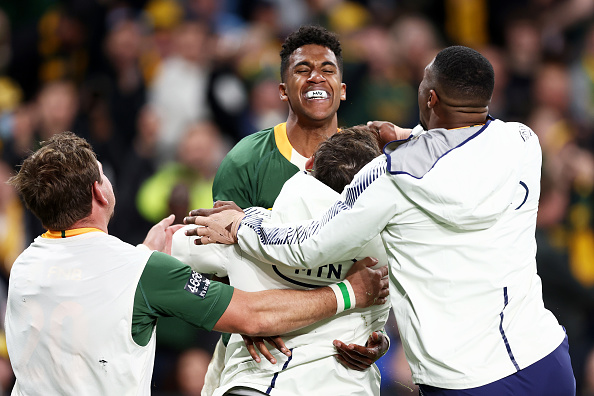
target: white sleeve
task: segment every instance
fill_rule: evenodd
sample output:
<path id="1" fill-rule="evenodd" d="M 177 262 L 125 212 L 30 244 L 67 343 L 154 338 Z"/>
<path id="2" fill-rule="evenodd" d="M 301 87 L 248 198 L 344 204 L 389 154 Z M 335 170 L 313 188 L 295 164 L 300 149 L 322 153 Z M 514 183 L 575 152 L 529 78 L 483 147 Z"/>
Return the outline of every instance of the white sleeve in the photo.
<path id="1" fill-rule="evenodd" d="M 218 277 L 223 277 L 227 276 L 227 267 L 229 252 L 234 247 L 231 245 L 211 244 L 207 245 L 195 245 L 194 242 L 198 237 L 185 235 L 185 230 L 198 227 L 194 225 L 188 225 L 175 232 L 173 236 L 171 255 L 198 272 L 210 274 L 214 274 Z"/>
<path id="2" fill-rule="evenodd" d="M 298 224 L 271 224 L 257 214 L 248 213 L 242 222 L 237 235 L 239 244 L 242 250 L 255 258 L 268 263 L 309 268 L 317 267 L 322 263 L 337 262 L 354 258 L 362 247 L 381 232 L 396 212 L 397 189 L 391 177 L 385 174 L 385 162 L 374 161 L 357 174 L 352 183 L 346 187 L 341 199 L 328 209 L 321 218 Z"/>

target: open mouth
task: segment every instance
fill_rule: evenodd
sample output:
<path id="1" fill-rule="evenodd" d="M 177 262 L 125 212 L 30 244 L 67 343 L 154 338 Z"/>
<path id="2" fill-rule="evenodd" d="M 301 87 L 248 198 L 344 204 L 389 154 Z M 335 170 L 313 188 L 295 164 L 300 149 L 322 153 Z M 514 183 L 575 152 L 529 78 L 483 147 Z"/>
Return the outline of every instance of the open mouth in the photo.
<path id="1" fill-rule="evenodd" d="M 328 92 L 327 92 L 323 90 L 313 90 L 312 91 L 308 91 L 305 95 L 306 99 L 326 99 L 329 97 Z"/>

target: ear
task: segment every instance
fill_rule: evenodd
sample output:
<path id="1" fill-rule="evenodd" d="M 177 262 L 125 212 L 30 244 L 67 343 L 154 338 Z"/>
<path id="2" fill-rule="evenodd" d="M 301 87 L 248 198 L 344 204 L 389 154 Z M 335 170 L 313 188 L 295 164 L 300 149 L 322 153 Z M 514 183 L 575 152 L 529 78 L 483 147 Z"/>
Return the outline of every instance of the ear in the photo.
<path id="1" fill-rule="evenodd" d="M 341 101 L 345 101 L 346 99 L 346 85 L 345 83 L 341 83 L 340 98 Z"/>
<path id="2" fill-rule="evenodd" d="M 284 83 L 280 83 L 279 86 L 279 94 L 281 101 L 288 101 L 288 96 L 286 90 L 286 84 Z"/>
<path id="3" fill-rule="evenodd" d="M 93 184 L 93 190 L 92 188 L 93 195 L 93 199 L 97 200 L 99 202 L 104 205 L 108 205 L 109 203 L 106 197 L 101 188 L 101 184 L 97 181 L 96 180 Z"/>
<path id="4" fill-rule="evenodd" d="M 429 95 L 427 103 L 427 107 L 431 109 L 432 108 L 433 108 L 438 104 L 439 100 L 439 99 L 435 90 L 432 89 L 429 91 Z"/>
<path id="5" fill-rule="evenodd" d="M 305 170 L 309 172 L 313 171 L 314 158 L 313 154 L 306 162 L 305 165 Z"/>

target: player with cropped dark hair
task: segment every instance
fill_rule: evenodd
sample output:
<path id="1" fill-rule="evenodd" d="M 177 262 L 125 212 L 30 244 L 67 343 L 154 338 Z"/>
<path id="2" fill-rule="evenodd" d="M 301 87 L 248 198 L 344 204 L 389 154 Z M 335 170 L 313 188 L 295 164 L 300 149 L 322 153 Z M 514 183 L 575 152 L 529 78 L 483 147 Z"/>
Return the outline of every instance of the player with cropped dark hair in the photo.
<path id="1" fill-rule="evenodd" d="M 319 26 L 304 26 L 288 36 L 281 50 L 281 75 L 282 81 L 279 86 L 280 99 L 288 104 L 289 114 L 286 122 L 250 135 L 241 140 L 225 157 L 215 177 L 213 187 L 213 197 L 215 201 L 225 201 L 232 200 L 241 207 L 258 206 L 271 208 L 285 181 L 300 170 L 304 170 L 306 161 L 317 148 L 319 144 L 337 132 L 337 111 L 341 101 L 346 99 L 346 86 L 342 81 L 342 62 L 341 47 L 336 35 Z"/>
<path id="2" fill-rule="evenodd" d="M 338 68 L 342 75 L 343 69 L 342 49 L 337 35 L 327 30 L 320 26 L 303 26 L 288 36 L 283 43 L 280 53 L 281 61 L 280 74 L 281 72 L 281 81 L 285 82 L 286 77 L 285 74 L 289 66 L 291 55 L 298 49 L 306 45 L 315 44 L 330 49 L 336 57 Z"/>
<path id="3" fill-rule="evenodd" d="M 467 97 L 469 103 L 474 103 L 481 100 L 486 103 L 490 102 L 494 86 L 494 81 L 495 77 L 493 68 L 489 61 L 476 51 L 464 46 L 452 46 L 444 49 L 436 56 L 432 67 L 434 80 L 437 84 L 439 93 L 454 95 L 458 97 Z"/>
<path id="4" fill-rule="evenodd" d="M 286 38 L 281 50 L 281 82 L 279 86 L 279 98 L 288 105 L 288 117 L 286 122 L 257 132 L 244 138 L 230 151 L 222 162 L 213 182 L 213 201 L 233 201 L 241 208 L 256 206 L 271 208 L 285 182 L 299 171 L 305 170 L 305 164 L 321 143 L 338 131 L 337 112 L 341 101 L 346 100 L 346 85 L 342 81 L 342 52 L 340 43 L 336 35 L 319 26 L 303 26 Z M 370 341 L 362 367 L 368 367 L 386 351 L 389 345 L 387 337 L 380 335 L 379 349 Z M 207 374 L 207 389 L 214 380 L 214 363 Z M 215 356 L 222 350 L 219 343 L 215 351 Z"/>

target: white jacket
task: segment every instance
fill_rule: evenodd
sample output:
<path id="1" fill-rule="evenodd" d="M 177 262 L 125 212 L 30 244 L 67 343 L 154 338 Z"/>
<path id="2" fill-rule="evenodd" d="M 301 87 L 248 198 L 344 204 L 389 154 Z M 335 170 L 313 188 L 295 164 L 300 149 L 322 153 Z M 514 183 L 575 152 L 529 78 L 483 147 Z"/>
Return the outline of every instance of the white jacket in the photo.
<path id="1" fill-rule="evenodd" d="M 537 136 L 525 125 L 490 119 L 486 125 L 450 130 L 436 129 L 425 132 L 398 147 L 395 142 L 386 146 L 384 154 L 363 168 L 342 194 L 342 199 L 315 221 L 299 225 L 276 225 L 255 213 L 245 217 L 238 233 L 240 248 L 253 256 L 271 263 L 281 262 L 292 265 L 343 260 L 380 233 L 389 257 L 392 304 L 415 383 L 454 389 L 472 388 L 490 383 L 522 369 L 546 356 L 562 342 L 565 333 L 553 314 L 544 308 L 540 280 L 536 270 L 535 228 L 540 188 L 541 151 Z"/>

